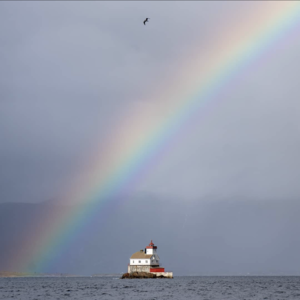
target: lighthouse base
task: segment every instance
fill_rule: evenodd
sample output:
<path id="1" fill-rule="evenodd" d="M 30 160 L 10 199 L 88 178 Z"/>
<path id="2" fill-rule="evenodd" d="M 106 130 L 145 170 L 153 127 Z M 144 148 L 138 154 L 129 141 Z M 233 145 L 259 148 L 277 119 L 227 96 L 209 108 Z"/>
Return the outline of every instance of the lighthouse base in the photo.
<path id="1" fill-rule="evenodd" d="M 132 273 L 126 273 L 120 278 L 123 279 L 136 279 L 153 278 L 151 279 L 160 278 L 173 278 L 173 272 L 165 272 L 157 273 L 159 272 L 154 273 L 144 272 L 134 272 Z"/>
<path id="2" fill-rule="evenodd" d="M 157 267 L 142 265 L 138 266 L 134 265 L 128 265 L 128 274 L 138 273 L 136 274 L 146 273 L 156 275 L 154 278 L 164 277 L 165 278 L 173 278 L 173 272 L 165 272 L 165 268 L 164 268 L 157 266 Z"/>
<path id="3" fill-rule="evenodd" d="M 173 272 L 156 272 L 151 274 L 155 274 L 157 277 L 158 278 L 163 278 L 161 277 L 166 278 L 173 278 Z"/>
<path id="4" fill-rule="evenodd" d="M 128 273 L 139 272 L 147 272 L 152 273 L 161 272 L 165 272 L 165 269 L 158 266 L 140 265 L 128 265 Z"/>
<path id="5" fill-rule="evenodd" d="M 150 266 L 148 265 L 149 266 L 145 265 L 138 265 L 140 266 L 134 265 L 128 265 L 128 273 L 139 272 L 145 272 L 150 273 Z"/>

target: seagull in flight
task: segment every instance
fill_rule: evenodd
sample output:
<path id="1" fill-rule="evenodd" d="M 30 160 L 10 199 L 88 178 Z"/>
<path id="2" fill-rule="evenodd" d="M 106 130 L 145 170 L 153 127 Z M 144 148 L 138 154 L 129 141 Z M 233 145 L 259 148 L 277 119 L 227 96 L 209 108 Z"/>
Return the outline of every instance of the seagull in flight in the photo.
<path id="1" fill-rule="evenodd" d="M 146 18 L 143 23 L 145 24 L 143 25 L 146 25 L 146 21 L 147 23 L 149 18 Z"/>

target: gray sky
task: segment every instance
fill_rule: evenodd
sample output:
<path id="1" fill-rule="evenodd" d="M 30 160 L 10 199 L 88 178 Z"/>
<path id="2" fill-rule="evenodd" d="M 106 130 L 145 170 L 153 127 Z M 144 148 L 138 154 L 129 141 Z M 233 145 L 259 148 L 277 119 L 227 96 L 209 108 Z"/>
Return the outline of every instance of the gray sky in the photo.
<path id="1" fill-rule="evenodd" d="M 0 238 L 5 241 L 0 248 L 0 265 L 6 266 L 17 257 L 11 249 L 22 254 L 22 243 L 44 227 L 44 217 L 60 214 L 60 208 L 43 204 L 13 204 L 4 202 L 24 202 L 37 203 L 59 198 L 71 188 L 93 175 L 91 166 L 99 164 L 98 173 L 105 162 L 105 149 L 112 149 L 121 155 L 128 142 L 136 139 L 135 130 L 143 132 L 143 126 L 156 123 L 167 109 L 172 110 L 172 97 L 165 99 L 164 93 L 189 86 L 190 75 L 188 65 L 195 65 L 200 77 L 205 78 L 204 65 L 211 62 L 211 53 L 218 47 L 222 48 L 233 42 L 238 31 L 247 39 L 247 33 L 263 17 L 262 6 L 266 13 L 282 2 L 234 1 L 149 2 L 59 1 L 7 2 L 0 3 Z M 164 145 L 165 153 L 152 163 L 148 173 L 132 190 L 132 197 L 118 199 L 101 208 L 91 226 L 80 232 L 45 272 L 66 272 L 78 274 L 87 274 L 125 271 L 129 256 L 147 245 L 152 238 L 159 247 L 159 252 L 165 266 L 179 275 L 300 274 L 296 263 L 300 250 L 299 236 L 300 120 L 299 87 L 300 65 L 300 35 L 286 36 L 229 83 L 229 88 L 204 110 L 196 113 L 193 121 L 187 123 L 170 144 Z M 144 230 L 145 215 L 155 217 L 151 233 Z M 249 29 L 244 21 L 252 15 Z M 146 17 L 151 18 L 145 27 L 142 22 Z M 118 251 L 121 243 L 125 251 Z M 177 260 L 184 255 L 185 260 Z"/>
<path id="2" fill-rule="evenodd" d="M 85 176 L 90 157 L 115 132 L 120 120 L 138 105 L 146 111 L 151 103 L 151 96 L 163 91 L 169 80 L 196 51 L 206 53 L 219 37 L 238 26 L 249 11 L 260 10 L 260 4 L 253 2 L 127 2 L 0 2 L 0 94 L 0 202 L 38 202 L 59 197 L 69 185 Z M 209 197 L 226 198 L 246 196 L 255 199 L 298 199 L 300 192 L 299 180 L 300 176 L 300 120 L 298 79 L 299 75 L 300 38 L 280 43 L 273 47 L 269 59 L 262 59 L 247 71 L 221 103 L 193 127 L 188 124 L 185 136 L 177 139 L 174 146 L 153 169 L 148 178 L 136 187 L 136 191 L 194 199 Z M 145 27 L 142 23 L 146 16 L 151 20 Z"/>

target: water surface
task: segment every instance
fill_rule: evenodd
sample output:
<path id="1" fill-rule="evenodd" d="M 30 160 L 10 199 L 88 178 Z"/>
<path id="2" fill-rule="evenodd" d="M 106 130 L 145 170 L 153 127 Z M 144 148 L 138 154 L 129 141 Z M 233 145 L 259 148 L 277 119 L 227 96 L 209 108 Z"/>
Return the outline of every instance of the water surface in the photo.
<path id="1" fill-rule="evenodd" d="M 183 299 L 201 299 L 205 300 L 214 299 L 227 300 L 225 299 L 248 300 L 269 299 L 273 300 L 292 299 L 300 299 L 300 277 L 176 277 L 173 279 L 128 279 L 122 280 L 115 277 L 72 277 L 68 278 L 0 278 L 0 299 L 15 299 L 26 300 L 47 299 L 51 300 L 64 299 L 85 299 L 89 300 L 96 299 Z"/>

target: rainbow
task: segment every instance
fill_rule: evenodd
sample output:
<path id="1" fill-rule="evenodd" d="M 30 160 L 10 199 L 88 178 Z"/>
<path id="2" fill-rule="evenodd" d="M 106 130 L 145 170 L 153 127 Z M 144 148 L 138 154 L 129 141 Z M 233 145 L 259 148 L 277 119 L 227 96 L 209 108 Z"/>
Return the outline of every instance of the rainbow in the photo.
<path id="1" fill-rule="evenodd" d="M 182 68 L 166 83 L 163 91 L 159 91 L 158 95 L 152 95 L 151 101 L 136 104 L 118 126 L 119 130 L 110 137 L 107 148 L 99 150 L 99 154 L 92 158 L 88 166 L 89 174 L 66 194 L 66 199 L 71 199 L 85 204 L 80 206 L 75 205 L 66 208 L 55 214 L 50 214 L 42 220 L 43 225 L 27 238 L 21 250 L 16 251 L 10 270 L 27 271 L 34 265 L 36 271 L 45 271 L 52 264 L 59 259 L 60 255 L 75 237 L 108 201 L 116 196 L 129 191 L 151 173 L 151 169 L 160 156 L 167 152 L 171 143 L 175 140 L 179 140 L 191 121 L 218 99 L 221 101 L 220 93 L 228 88 L 235 79 L 259 59 L 272 52 L 273 46 L 283 41 L 293 40 L 293 35 L 297 31 L 300 19 L 300 2 L 284 2 L 262 3 L 257 11 L 251 11 L 240 26 L 232 25 L 234 29 L 224 36 L 219 38 L 212 49 L 201 51 L 199 47 L 195 47 L 195 54 L 182 62 Z"/>

